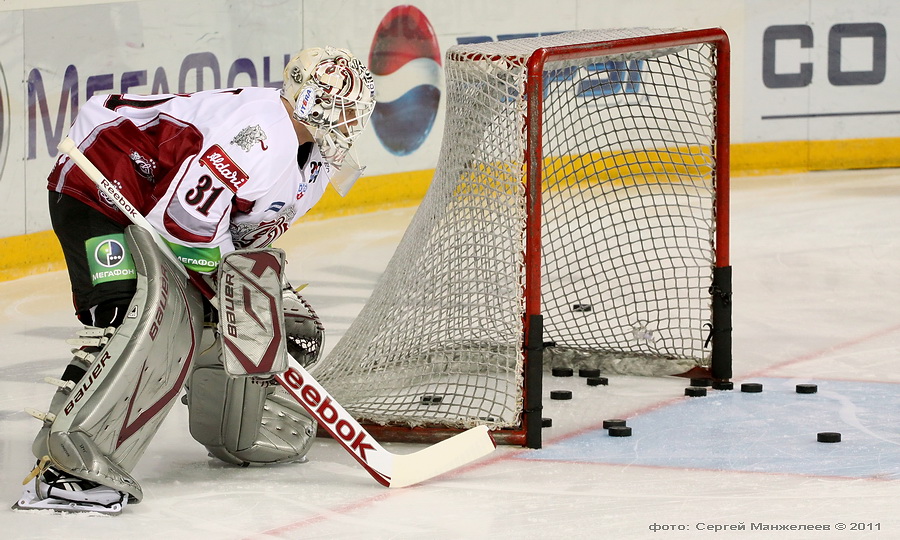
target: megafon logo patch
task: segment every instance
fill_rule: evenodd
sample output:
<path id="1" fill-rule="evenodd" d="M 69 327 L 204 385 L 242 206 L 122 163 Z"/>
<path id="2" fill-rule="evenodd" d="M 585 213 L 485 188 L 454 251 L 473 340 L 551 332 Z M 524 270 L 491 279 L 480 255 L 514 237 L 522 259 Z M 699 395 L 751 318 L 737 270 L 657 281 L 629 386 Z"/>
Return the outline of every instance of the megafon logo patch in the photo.
<path id="1" fill-rule="evenodd" d="M 117 266 L 124 260 L 125 254 L 124 247 L 116 240 L 110 239 L 102 242 L 95 248 L 94 256 L 96 261 L 103 267 L 110 268 Z"/>
<path id="2" fill-rule="evenodd" d="M 0 64 L 0 180 L 2 180 L 4 170 L 7 158 L 7 154 L 9 145 L 10 125 L 9 94 L 4 70 L 2 64 Z"/>
<path id="3" fill-rule="evenodd" d="M 229 187 L 230 190 L 235 193 L 249 178 L 248 176 L 219 145 L 215 144 L 210 147 L 207 151 L 200 159 L 200 163 L 208 168 L 213 174 L 217 178 Z"/>
<path id="4" fill-rule="evenodd" d="M 85 243 L 86 253 L 88 257 L 88 265 L 91 277 L 91 283 L 95 285 L 112 281 L 135 279 L 137 274 L 133 260 L 126 248 L 124 234 L 119 233 L 105 236 L 90 238 Z"/>
<path id="5" fill-rule="evenodd" d="M 377 136 L 386 149 L 394 155 L 402 156 L 412 153 L 422 145 L 433 127 L 441 97 L 440 87 L 442 78 L 441 53 L 433 27 L 422 11 L 411 5 L 395 6 L 384 16 L 376 30 L 369 56 L 369 69 L 376 77 L 377 103 L 372 115 L 371 122 Z"/>

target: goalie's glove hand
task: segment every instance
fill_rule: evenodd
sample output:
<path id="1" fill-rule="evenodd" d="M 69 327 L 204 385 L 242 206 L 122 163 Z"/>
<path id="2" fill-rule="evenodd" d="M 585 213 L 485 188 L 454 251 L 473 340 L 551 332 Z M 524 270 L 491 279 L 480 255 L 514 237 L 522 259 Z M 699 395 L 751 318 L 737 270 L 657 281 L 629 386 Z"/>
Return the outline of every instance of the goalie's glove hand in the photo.
<path id="1" fill-rule="evenodd" d="M 290 355 L 306 368 L 313 365 L 321 355 L 324 343 L 324 327 L 309 303 L 293 289 L 285 288 L 282 292 L 282 297 L 287 350 Z"/>

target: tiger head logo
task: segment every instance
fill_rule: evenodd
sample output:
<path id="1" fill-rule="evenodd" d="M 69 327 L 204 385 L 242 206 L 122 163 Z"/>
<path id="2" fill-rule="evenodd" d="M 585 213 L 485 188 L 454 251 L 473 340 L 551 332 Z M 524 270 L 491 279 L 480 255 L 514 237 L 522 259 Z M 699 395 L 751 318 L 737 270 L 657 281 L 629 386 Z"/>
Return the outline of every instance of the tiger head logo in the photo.
<path id="1" fill-rule="evenodd" d="M 246 152 L 249 152 L 258 141 L 264 151 L 268 148 L 265 143 L 267 136 L 259 124 L 253 126 L 249 126 L 243 129 L 232 139 L 231 144 L 238 146 Z"/>

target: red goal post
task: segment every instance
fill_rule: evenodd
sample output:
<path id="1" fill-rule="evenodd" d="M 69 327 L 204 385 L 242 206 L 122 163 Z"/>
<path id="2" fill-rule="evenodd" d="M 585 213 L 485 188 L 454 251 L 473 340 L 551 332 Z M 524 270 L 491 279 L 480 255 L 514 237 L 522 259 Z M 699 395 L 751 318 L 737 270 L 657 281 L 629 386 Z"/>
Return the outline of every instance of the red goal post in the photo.
<path id="1" fill-rule="evenodd" d="M 446 53 L 446 117 L 441 153 L 432 185 L 366 306 L 333 351 L 311 371 L 379 440 L 436 441 L 473 425 L 488 424 L 497 442 L 540 447 L 542 374 L 549 366 L 594 367 L 608 373 L 703 376 L 724 381 L 731 378 L 731 271 L 728 256 L 729 43 L 721 29 L 680 31 L 643 28 L 571 32 L 535 38 L 454 46 Z"/>
<path id="2" fill-rule="evenodd" d="M 729 239 L 730 205 L 730 45 L 727 34 L 721 28 L 709 28 L 638 37 L 633 37 L 594 43 L 584 43 L 537 49 L 527 60 L 527 80 L 528 112 L 526 116 L 527 164 L 526 173 L 528 208 L 526 263 L 528 284 L 526 288 L 526 316 L 541 314 L 541 189 L 544 172 L 542 158 L 543 124 L 542 90 L 545 86 L 545 66 L 550 62 L 596 56 L 601 52 L 604 56 L 702 44 L 709 44 L 715 52 L 715 83 L 713 88 L 715 105 L 715 141 L 714 150 L 716 191 L 715 212 L 715 267 L 719 269 L 730 268 L 730 244 Z M 727 313 L 727 323 L 721 335 L 712 335 L 713 352 L 708 374 L 711 378 L 726 380 L 732 377 L 731 361 L 730 308 Z M 720 279 L 727 281 L 727 303 L 730 304 L 731 280 L 729 275 Z"/>

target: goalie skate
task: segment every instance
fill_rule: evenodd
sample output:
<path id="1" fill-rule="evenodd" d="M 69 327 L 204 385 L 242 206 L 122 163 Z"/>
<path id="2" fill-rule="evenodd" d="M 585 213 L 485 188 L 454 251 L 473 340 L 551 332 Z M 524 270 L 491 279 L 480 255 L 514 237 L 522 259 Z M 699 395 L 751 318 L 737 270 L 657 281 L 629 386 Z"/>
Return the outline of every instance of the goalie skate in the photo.
<path id="1" fill-rule="evenodd" d="M 117 515 L 122 512 L 128 501 L 128 496 L 112 488 L 66 474 L 50 466 L 39 472 L 40 464 L 33 475 L 35 480 L 26 479 L 26 486 L 19 500 L 11 508 L 15 510 L 49 510 L 61 513 L 92 513 Z"/>

